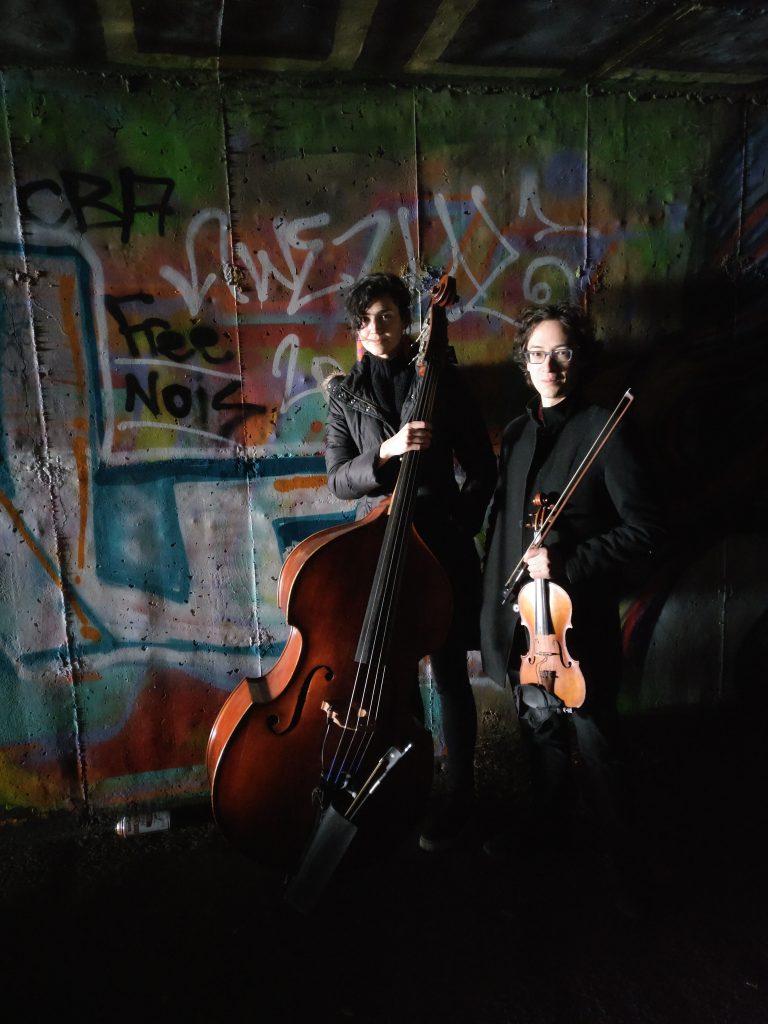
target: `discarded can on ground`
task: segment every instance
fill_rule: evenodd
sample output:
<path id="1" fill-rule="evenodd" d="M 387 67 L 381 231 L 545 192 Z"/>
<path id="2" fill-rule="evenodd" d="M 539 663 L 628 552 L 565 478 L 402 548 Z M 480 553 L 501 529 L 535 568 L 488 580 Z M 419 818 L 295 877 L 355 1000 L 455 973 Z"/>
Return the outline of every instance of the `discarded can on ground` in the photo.
<path id="1" fill-rule="evenodd" d="M 162 831 L 170 830 L 170 811 L 156 811 L 155 812 L 124 816 L 116 823 L 115 830 L 117 835 L 123 838 L 133 836 Z"/>

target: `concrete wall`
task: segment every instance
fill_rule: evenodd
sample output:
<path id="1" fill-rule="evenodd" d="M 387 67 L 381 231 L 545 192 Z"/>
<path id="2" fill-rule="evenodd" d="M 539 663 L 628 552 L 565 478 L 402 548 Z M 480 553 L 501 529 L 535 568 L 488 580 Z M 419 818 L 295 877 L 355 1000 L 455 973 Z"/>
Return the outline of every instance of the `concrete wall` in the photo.
<path id="1" fill-rule="evenodd" d="M 720 700 L 738 693 L 745 640 L 759 636 L 768 601 L 764 580 L 765 432 L 759 430 L 759 337 L 764 325 L 766 110 L 747 99 L 468 88 L 322 85 L 283 81 L 11 71 L 2 75 L 0 163 L 0 797 L 9 815 L 55 810 L 101 813 L 133 803 L 163 806 L 206 795 L 204 752 L 213 717 L 238 679 L 270 669 L 287 635 L 275 582 L 290 545 L 351 511 L 326 492 L 322 455 L 325 406 L 319 383 L 332 368 L 349 368 L 356 354 L 343 320 L 340 289 L 369 269 L 415 270 L 419 260 L 455 274 L 462 303 L 451 312 L 450 336 L 495 436 L 525 400 L 524 384 L 509 360 L 516 313 L 523 304 L 586 296 L 611 359 L 600 383 L 609 401 L 634 386 L 633 421 L 648 447 L 676 536 L 674 549 L 652 578 L 628 582 L 626 617 L 628 709 Z M 473 658 L 478 695 L 489 686 Z"/>

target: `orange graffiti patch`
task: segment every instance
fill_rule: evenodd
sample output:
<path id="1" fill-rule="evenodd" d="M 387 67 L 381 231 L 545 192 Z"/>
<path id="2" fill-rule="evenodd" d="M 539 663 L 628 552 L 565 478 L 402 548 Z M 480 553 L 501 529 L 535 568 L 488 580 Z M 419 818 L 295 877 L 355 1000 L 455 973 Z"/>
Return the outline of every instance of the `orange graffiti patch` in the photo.
<path id="1" fill-rule="evenodd" d="M 274 488 L 279 492 L 286 492 L 299 489 L 308 488 L 317 488 L 323 486 L 327 483 L 327 476 L 322 473 L 317 475 L 300 476 L 289 478 L 284 478 L 276 479 L 274 483 Z"/>

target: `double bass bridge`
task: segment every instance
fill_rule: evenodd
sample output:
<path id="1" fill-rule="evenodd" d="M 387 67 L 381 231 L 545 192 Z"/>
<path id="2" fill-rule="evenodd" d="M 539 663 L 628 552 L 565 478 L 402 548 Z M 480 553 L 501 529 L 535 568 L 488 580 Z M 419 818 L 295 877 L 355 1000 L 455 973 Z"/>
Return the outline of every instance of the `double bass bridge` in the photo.
<path id="1" fill-rule="evenodd" d="M 324 701 L 321 704 L 321 708 L 325 713 L 328 720 L 343 730 L 354 731 L 367 724 L 368 713 L 367 709 L 353 703 L 343 706 Z"/>

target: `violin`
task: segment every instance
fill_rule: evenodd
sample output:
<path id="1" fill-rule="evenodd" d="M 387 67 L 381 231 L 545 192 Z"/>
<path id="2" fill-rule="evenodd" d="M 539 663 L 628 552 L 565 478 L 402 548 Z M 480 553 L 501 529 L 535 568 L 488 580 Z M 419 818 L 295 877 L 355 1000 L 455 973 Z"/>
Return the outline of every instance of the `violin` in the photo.
<path id="1" fill-rule="evenodd" d="M 586 694 L 586 685 L 578 663 L 569 656 L 565 643 L 565 634 L 571 626 L 572 604 L 566 590 L 549 580 L 537 579 L 521 587 L 515 606 L 528 633 L 530 649 L 521 659 L 520 684 L 538 684 L 562 699 L 566 707 L 577 708 L 583 704 Z M 531 547 L 541 545 L 586 473 L 618 426 L 635 398 L 629 388 L 621 398 L 557 500 L 553 502 L 541 495 L 536 495 L 533 502 L 536 508 L 533 519 L 534 536 Z M 507 602 L 525 573 L 525 563 L 522 557 L 506 581 L 502 591 L 502 604 Z"/>
<path id="2" fill-rule="evenodd" d="M 214 820 L 228 839 L 244 853 L 265 866 L 280 869 L 290 881 L 285 897 L 299 910 L 309 910 L 339 865 L 381 855 L 416 828 L 431 790 L 434 768 L 433 736 L 422 722 L 418 689 L 418 662 L 444 642 L 453 610 L 448 575 L 412 526 L 422 452 L 409 451 L 402 455 L 395 492 L 359 521 L 328 528 L 303 540 L 289 553 L 278 578 L 278 604 L 291 628 L 286 645 L 274 667 L 264 677 L 243 679 L 226 700 L 211 730 L 206 756 Z M 432 290 L 431 307 L 418 341 L 419 392 L 414 419 L 432 421 L 438 378 L 448 352 L 445 307 L 455 301 L 455 281 L 446 276 Z"/>
<path id="3" fill-rule="evenodd" d="M 550 580 L 537 578 L 520 588 L 515 607 L 528 634 L 529 642 L 528 651 L 521 657 L 520 684 L 537 684 L 561 699 L 568 708 L 579 708 L 586 698 L 586 684 L 578 662 L 571 658 L 566 647 L 565 634 L 571 627 L 572 603 L 565 589 Z M 538 531 L 555 503 L 538 493 L 533 500 L 535 507 L 533 528 Z"/>

